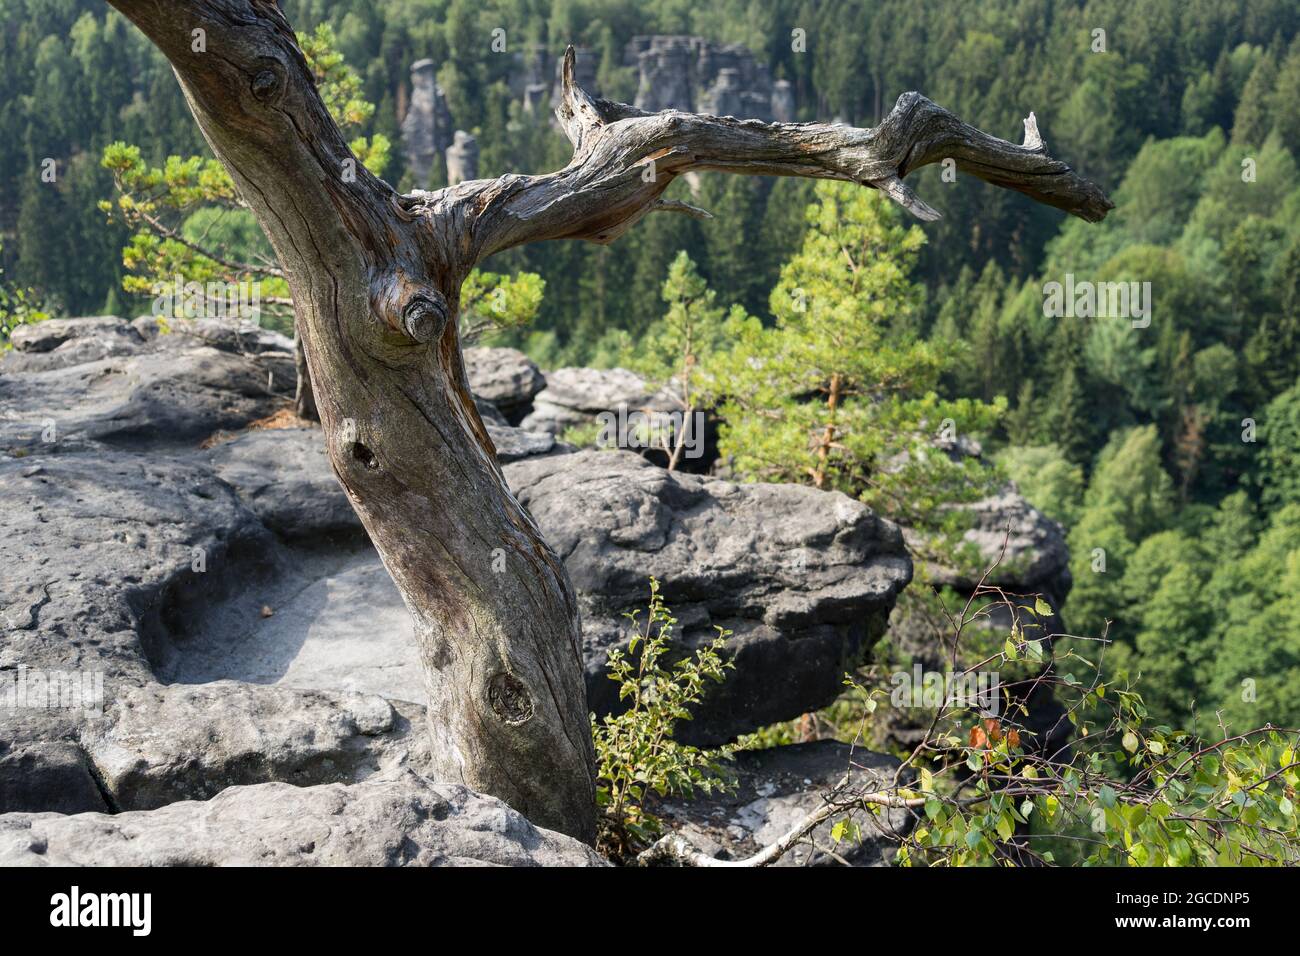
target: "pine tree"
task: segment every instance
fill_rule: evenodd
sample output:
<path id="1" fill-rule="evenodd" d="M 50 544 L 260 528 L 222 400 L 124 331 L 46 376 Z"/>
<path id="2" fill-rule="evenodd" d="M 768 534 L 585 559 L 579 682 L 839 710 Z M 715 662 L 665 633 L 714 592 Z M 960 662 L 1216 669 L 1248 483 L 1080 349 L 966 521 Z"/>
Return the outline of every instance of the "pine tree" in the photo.
<path id="1" fill-rule="evenodd" d="M 759 313 L 764 309 L 766 296 L 777 277 L 755 266 L 754 245 L 762 231 L 769 183 L 754 177 L 714 176 L 704 178 L 698 202 L 705 209 L 726 211 L 700 226 L 709 280 L 715 287 L 727 289 L 732 300 L 752 313 Z"/>
<path id="2" fill-rule="evenodd" d="M 1062 448 L 1068 460 L 1084 466 L 1090 464 L 1094 433 L 1088 402 L 1076 366 L 1072 364 L 1067 367 L 1049 396 L 1047 417 L 1050 437 L 1055 444 Z"/>
<path id="3" fill-rule="evenodd" d="M 909 276 L 924 238 L 919 228 L 901 226 L 893 210 L 877 194 L 841 184 L 818 183 L 801 250 L 786 264 L 770 299 L 776 327 L 765 328 L 753 318 L 733 326 L 736 346 L 725 367 L 722 448 L 740 473 L 758 479 L 796 482 L 845 491 L 916 525 L 935 519 L 940 502 L 959 500 L 981 486 L 973 460 L 937 453 L 935 439 L 985 430 L 995 421 L 999 409 L 971 399 L 945 401 L 936 394 L 940 376 L 951 359 L 951 352 L 929 341 L 892 336 L 891 329 L 918 309 L 921 291 Z"/>
<path id="4" fill-rule="evenodd" d="M 672 262 L 662 289 L 662 298 L 668 307 L 664 317 L 653 324 L 624 364 L 644 375 L 652 387 L 661 388 L 675 397 L 682 419 L 660 435 L 669 470 L 677 469 L 689 447 L 702 447 L 704 426 L 701 420 L 704 410 L 712 408 L 717 400 L 716 361 L 729 342 L 728 330 L 742 326 L 747 320 L 744 309 L 737 304 L 727 310 L 715 304 L 716 295 L 702 277 L 688 254 L 682 250 Z"/>
<path id="5" fill-rule="evenodd" d="M 1274 120 L 1274 127 L 1280 136 L 1283 144 L 1293 155 L 1300 155 L 1300 111 L 1295 107 L 1300 101 L 1300 35 L 1292 41 L 1286 58 L 1280 66 L 1272 94 L 1270 105 Z"/>
<path id="6" fill-rule="evenodd" d="M 1273 54 L 1269 52 L 1260 59 L 1250 74 L 1238 105 L 1232 132 L 1232 143 L 1259 146 L 1265 141 L 1275 122 L 1273 106 L 1274 90 L 1277 82 L 1278 68 Z"/>

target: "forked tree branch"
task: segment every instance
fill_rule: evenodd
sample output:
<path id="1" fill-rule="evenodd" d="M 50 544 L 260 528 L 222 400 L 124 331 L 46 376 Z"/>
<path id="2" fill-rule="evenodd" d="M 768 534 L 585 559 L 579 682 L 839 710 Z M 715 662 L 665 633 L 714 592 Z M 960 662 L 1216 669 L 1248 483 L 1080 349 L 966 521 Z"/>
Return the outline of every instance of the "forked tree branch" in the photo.
<path id="1" fill-rule="evenodd" d="M 568 48 L 563 65 L 563 96 L 555 111 L 574 148 L 574 158 L 564 170 L 544 176 L 509 176 L 469 183 L 435 194 L 440 213 L 450 212 L 471 231 L 471 251 L 476 259 L 518 244 L 569 237 L 608 244 L 648 212 L 663 209 L 699 214 L 703 211 L 659 198 L 676 176 L 693 171 L 820 178 L 854 182 L 878 189 L 925 221 L 940 217 L 902 179 L 921 166 L 951 159 L 957 170 L 1092 221 L 1101 220 L 1113 206 L 1100 188 L 1048 154 L 1032 112 L 1025 122 L 1024 144 L 1018 146 L 978 130 L 916 92 L 904 93 L 881 125 L 868 129 L 825 123 L 778 124 L 669 111 L 652 113 L 590 96 L 574 79 L 574 50 Z"/>

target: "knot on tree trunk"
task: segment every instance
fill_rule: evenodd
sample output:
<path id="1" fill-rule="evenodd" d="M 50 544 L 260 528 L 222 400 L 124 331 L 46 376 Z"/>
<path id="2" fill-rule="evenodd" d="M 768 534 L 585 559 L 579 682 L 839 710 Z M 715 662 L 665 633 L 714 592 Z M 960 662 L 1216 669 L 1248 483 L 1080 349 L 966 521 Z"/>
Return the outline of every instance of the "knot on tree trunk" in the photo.
<path id="1" fill-rule="evenodd" d="M 402 327 L 413 340 L 422 343 L 434 342 L 443 334 L 450 317 L 449 306 L 444 296 L 435 289 L 415 295 L 404 307 L 402 315 Z"/>
<path id="2" fill-rule="evenodd" d="M 523 683 L 511 675 L 504 673 L 499 673 L 490 680 L 488 692 L 489 702 L 494 713 L 508 724 L 515 725 L 523 724 L 534 716 L 534 707 L 532 699 Z"/>

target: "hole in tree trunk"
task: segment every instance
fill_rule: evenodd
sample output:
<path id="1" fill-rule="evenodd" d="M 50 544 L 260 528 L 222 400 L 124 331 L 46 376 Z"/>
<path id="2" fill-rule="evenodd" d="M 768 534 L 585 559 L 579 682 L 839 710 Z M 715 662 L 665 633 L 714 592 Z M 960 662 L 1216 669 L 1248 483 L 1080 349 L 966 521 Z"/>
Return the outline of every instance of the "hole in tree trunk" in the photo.
<path id="1" fill-rule="evenodd" d="M 494 712 L 506 722 L 512 724 L 521 724 L 532 718 L 534 710 L 530 695 L 521 681 L 507 674 L 501 673 L 493 677 L 490 683 L 488 694 L 490 704 Z"/>
<path id="2" fill-rule="evenodd" d="M 359 442 L 354 442 L 351 447 L 352 457 L 366 468 L 373 470 L 379 468 L 379 463 L 377 458 L 373 452 L 366 446 Z"/>

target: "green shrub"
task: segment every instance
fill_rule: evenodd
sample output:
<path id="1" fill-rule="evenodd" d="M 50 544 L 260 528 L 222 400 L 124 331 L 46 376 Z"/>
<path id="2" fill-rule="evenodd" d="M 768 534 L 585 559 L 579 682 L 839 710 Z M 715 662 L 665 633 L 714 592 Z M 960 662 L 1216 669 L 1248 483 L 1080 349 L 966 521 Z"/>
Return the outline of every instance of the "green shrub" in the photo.
<path id="1" fill-rule="evenodd" d="M 627 711 L 598 720 L 592 714 L 592 729 L 597 758 L 597 802 L 601 812 L 598 847 L 613 859 L 623 859 L 651 842 L 663 831 L 659 820 L 646 808 L 651 799 L 672 796 L 693 797 L 697 789 L 709 793 L 727 787 L 729 774 L 725 765 L 735 747 L 706 750 L 677 742 L 672 735 L 678 721 L 691 719 L 689 709 L 700 702 L 710 681 L 721 683 L 734 664 L 722 657 L 721 648 L 730 632 L 718 627 L 719 637 L 690 656 L 669 664 L 670 638 L 677 622 L 663 602 L 658 581 L 652 577 L 648 612 L 642 625 L 639 611 L 624 615 L 633 623 L 636 633 L 625 652 L 616 649 L 609 652 L 609 677 L 620 685 L 619 701 L 630 701 Z"/>
<path id="2" fill-rule="evenodd" d="M 43 321 L 49 317 L 40 304 L 37 293 L 30 289 L 5 283 L 3 276 L 3 269 L 0 269 L 0 352 L 7 351 L 10 347 L 10 336 L 13 330 L 21 325 Z"/>

